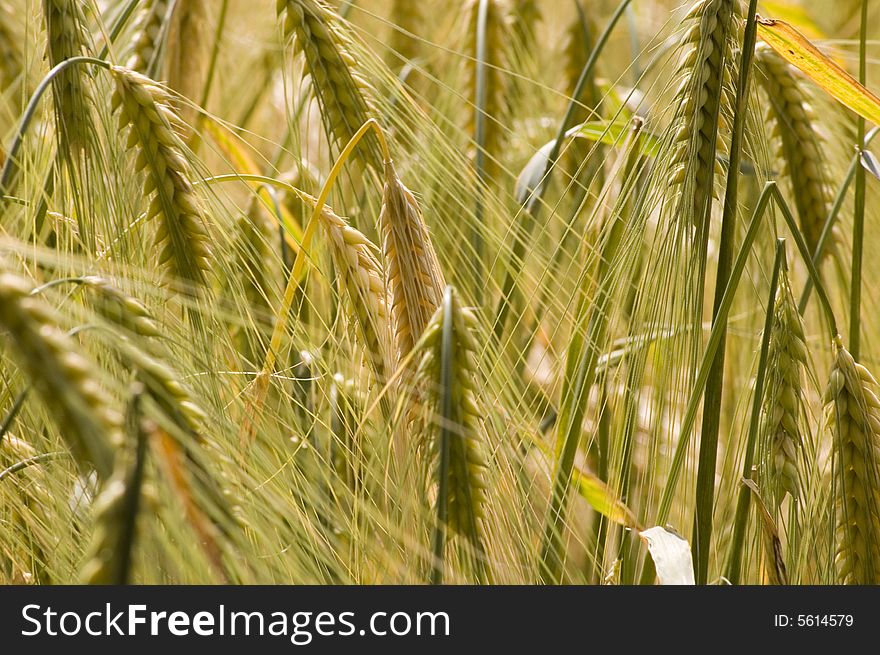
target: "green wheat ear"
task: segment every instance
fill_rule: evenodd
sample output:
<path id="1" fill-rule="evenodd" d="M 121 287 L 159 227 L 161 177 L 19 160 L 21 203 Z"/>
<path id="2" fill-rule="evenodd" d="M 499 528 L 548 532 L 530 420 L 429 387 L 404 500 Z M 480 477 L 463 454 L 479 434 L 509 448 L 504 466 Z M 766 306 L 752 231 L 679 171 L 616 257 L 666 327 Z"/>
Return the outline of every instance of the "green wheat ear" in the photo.
<path id="1" fill-rule="evenodd" d="M 800 416 L 805 402 L 803 379 L 808 359 L 802 321 L 786 275 L 783 270 L 778 289 L 770 338 L 767 365 L 771 373 L 763 401 L 764 428 L 767 441 L 767 478 L 778 484 L 779 488 L 774 494 L 777 506 L 788 492 L 795 498 L 800 498 L 799 468 L 798 463 L 803 441 Z"/>
<path id="2" fill-rule="evenodd" d="M 482 415 L 477 398 L 478 387 L 477 356 L 479 345 L 475 336 L 477 321 L 475 315 L 463 306 L 453 287 L 447 287 L 443 302 L 430 321 L 417 347 L 420 358 L 416 375 L 424 394 L 423 402 L 432 434 L 432 450 L 439 455 L 438 470 L 442 469 L 444 460 L 448 457 L 448 473 L 438 481 L 439 492 L 438 503 L 445 503 L 446 522 L 450 530 L 467 538 L 478 550 L 482 550 L 483 528 L 487 501 L 486 460 L 483 452 Z"/>
<path id="3" fill-rule="evenodd" d="M 111 70 L 116 82 L 113 104 L 119 108 L 120 127 L 129 129 L 127 147 L 137 153 L 136 168 L 144 173 L 144 194 L 151 200 L 147 216 L 157 221 L 156 245 L 159 249 L 158 263 L 165 267 L 172 279 L 196 287 L 205 286 L 211 253 L 208 243 L 208 234 L 203 213 L 191 179 L 191 168 L 184 153 L 184 146 L 175 128 L 180 124 L 172 105 L 170 95 L 153 80 L 129 69 L 114 66 Z"/>
<path id="4" fill-rule="evenodd" d="M 825 400 L 830 405 L 829 418 L 838 460 L 837 523 L 837 548 L 836 559 L 839 581 L 844 584 L 880 584 L 880 478 L 878 474 L 878 457 L 880 453 L 880 401 L 877 396 L 877 382 L 869 371 L 853 359 L 838 337 L 834 342 L 835 360 L 829 379 Z"/>
<path id="5" fill-rule="evenodd" d="M 307 73 L 311 79 L 313 90 L 321 109 L 321 115 L 329 140 L 340 149 L 346 145 L 361 126 L 374 116 L 372 87 L 367 79 L 359 72 L 351 47 L 350 39 L 343 29 L 341 20 L 323 0 L 276 0 L 276 10 L 281 22 L 285 42 L 292 40 L 295 52 L 302 55 Z M 356 153 L 377 171 L 382 171 L 383 158 L 375 134 L 365 135 L 366 147 L 357 149 Z"/>

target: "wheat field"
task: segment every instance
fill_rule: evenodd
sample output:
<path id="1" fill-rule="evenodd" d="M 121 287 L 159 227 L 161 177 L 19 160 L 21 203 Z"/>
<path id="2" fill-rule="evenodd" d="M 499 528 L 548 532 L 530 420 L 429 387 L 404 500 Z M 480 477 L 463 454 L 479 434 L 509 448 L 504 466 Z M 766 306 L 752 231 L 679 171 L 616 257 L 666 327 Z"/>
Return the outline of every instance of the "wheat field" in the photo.
<path id="1" fill-rule="evenodd" d="M 657 525 L 689 543 L 696 584 L 880 584 L 880 391 L 872 372 L 880 370 L 879 165 L 870 148 L 879 114 L 880 3 L 864 0 L 369 0 L 0 0 L 0 583 L 276 584 L 652 584 L 664 581 L 640 533 Z M 772 42 L 773 21 L 755 21 L 755 12 L 790 24 L 824 56 L 816 74 L 792 65 Z M 841 98 L 817 79 L 829 71 L 860 91 Z"/>

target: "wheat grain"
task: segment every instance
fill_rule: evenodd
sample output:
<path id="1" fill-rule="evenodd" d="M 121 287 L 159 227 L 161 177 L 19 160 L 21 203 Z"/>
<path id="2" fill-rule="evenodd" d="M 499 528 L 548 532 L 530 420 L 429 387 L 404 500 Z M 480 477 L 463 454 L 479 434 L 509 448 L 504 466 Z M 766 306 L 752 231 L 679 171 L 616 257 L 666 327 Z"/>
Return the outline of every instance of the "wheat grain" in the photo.
<path id="1" fill-rule="evenodd" d="M 356 62 L 348 36 L 341 30 L 339 17 L 321 0 L 277 0 L 276 8 L 279 17 L 283 16 L 282 29 L 285 41 L 292 39 L 295 50 L 303 56 L 306 71 L 310 75 L 315 95 L 320 107 L 328 139 L 339 148 L 343 147 L 369 118 L 374 115 L 372 98 L 373 92 L 371 85 L 357 70 Z M 370 133 L 365 136 L 365 147 L 357 152 L 378 171 L 384 161 L 375 135 Z"/>
<path id="2" fill-rule="evenodd" d="M 158 263 L 167 267 L 172 277 L 194 285 L 204 285 L 210 254 L 207 231 L 201 209 L 190 179 L 191 172 L 179 137 L 174 129 L 178 120 L 171 106 L 168 94 L 151 79 L 125 68 L 111 67 L 117 83 L 113 103 L 120 108 L 120 125 L 130 127 L 127 147 L 137 149 L 137 169 L 146 173 L 144 194 L 151 199 L 147 215 L 158 220 L 156 243 L 159 249 Z"/>
<path id="3" fill-rule="evenodd" d="M 100 314 L 109 320 L 141 336 L 157 337 L 161 335 L 158 326 L 150 312 L 141 301 L 125 293 L 111 282 L 105 278 L 97 276 L 86 276 L 79 279 L 81 283 L 98 294 L 99 300 L 96 308 Z"/>
<path id="4" fill-rule="evenodd" d="M 838 337 L 835 341 L 835 360 L 830 376 L 825 399 L 830 405 L 829 419 L 836 449 L 839 486 L 837 494 L 837 544 L 836 561 L 839 581 L 844 584 L 880 584 L 880 491 L 877 465 L 880 446 L 880 403 L 876 394 L 877 383 L 869 371 L 853 359 Z"/>
<path id="5" fill-rule="evenodd" d="M 30 295 L 32 288 L 25 280 L 8 273 L 1 273 L 0 278 L 0 324 L 8 331 L 22 365 L 36 384 L 46 403 L 61 429 L 61 434 L 80 468 L 85 472 L 94 469 L 102 480 L 108 478 L 113 471 L 113 450 L 121 441 L 121 418 L 101 384 L 96 365 L 77 352 L 73 342 L 58 326 L 58 317 L 43 301 Z"/>
<path id="6" fill-rule="evenodd" d="M 192 391 L 181 381 L 180 377 L 167 363 L 148 353 L 129 340 L 121 340 L 114 345 L 120 354 L 124 363 L 135 371 L 137 380 L 142 383 L 147 393 L 180 430 L 191 436 L 197 436 L 200 427 L 206 419 L 206 413 L 195 400 Z"/>
<path id="7" fill-rule="evenodd" d="M 755 60 L 762 74 L 757 77 L 766 91 L 769 102 L 764 120 L 770 127 L 770 133 L 776 145 L 777 158 L 783 164 L 778 174 L 787 178 L 792 190 L 792 195 L 803 233 L 811 252 L 815 250 L 833 200 L 833 192 L 830 186 L 825 153 L 828 149 L 816 127 L 819 122 L 811 103 L 810 96 L 804 81 L 795 70 L 767 46 L 763 45 L 756 48 Z"/>

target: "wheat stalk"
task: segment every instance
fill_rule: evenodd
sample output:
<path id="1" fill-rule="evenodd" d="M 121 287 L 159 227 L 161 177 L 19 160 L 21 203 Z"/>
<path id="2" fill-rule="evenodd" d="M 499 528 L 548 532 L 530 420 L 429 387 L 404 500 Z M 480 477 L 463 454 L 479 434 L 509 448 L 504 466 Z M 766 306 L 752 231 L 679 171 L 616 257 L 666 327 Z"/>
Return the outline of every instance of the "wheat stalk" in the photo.
<path id="1" fill-rule="evenodd" d="M 579 9 L 567 27 L 564 38 L 563 58 L 564 90 L 568 97 L 574 97 L 582 70 L 587 62 L 590 54 L 590 47 L 594 39 L 593 26 L 582 3 L 579 2 Z M 590 112 L 588 108 L 594 107 L 598 101 L 595 86 L 592 82 L 585 85 L 578 98 L 574 98 L 579 104 L 572 119 L 575 124 L 588 119 Z"/>
<path id="2" fill-rule="evenodd" d="M 383 201 L 379 219 L 380 228 L 383 235 L 383 253 L 387 270 L 387 282 L 390 290 L 392 315 L 397 353 L 400 359 L 408 355 L 438 307 L 445 282 L 425 223 L 416 198 L 397 176 L 393 163 L 389 161 L 385 166 L 385 179 Z"/>
<path id="3" fill-rule="evenodd" d="M 173 277 L 194 285 L 203 285 L 206 280 L 210 254 L 207 231 L 201 209 L 190 179 L 191 172 L 179 137 L 174 128 L 177 124 L 177 118 L 171 106 L 169 95 L 151 79 L 128 69 L 114 66 L 111 70 L 117 83 L 113 101 L 115 107 L 119 107 L 121 127 L 128 126 L 130 130 L 127 144 L 129 148 L 137 148 L 137 169 L 146 173 L 144 192 L 151 200 L 147 216 L 158 220 L 156 243 L 160 250 L 158 262 L 165 266 Z"/>
<path id="4" fill-rule="evenodd" d="M 377 381 L 381 386 L 387 382 L 394 368 L 390 350 L 386 289 L 382 270 L 374 254 L 377 249 L 362 233 L 352 227 L 343 219 L 325 207 L 321 214 L 321 222 L 340 284 L 346 292 L 360 332 L 364 352 L 370 363 Z"/>
<path id="5" fill-rule="evenodd" d="M 420 357 L 416 375 L 424 392 L 424 406 L 428 412 L 428 424 L 433 425 L 435 434 L 445 432 L 449 434 L 449 462 L 446 501 L 448 527 L 481 549 L 487 488 L 486 475 L 486 462 L 481 441 L 481 412 L 477 400 L 478 378 L 476 357 L 480 347 L 476 339 L 477 319 L 471 311 L 463 307 L 453 288 L 447 287 L 451 300 L 438 307 L 418 344 Z M 444 320 L 449 320 L 452 330 L 451 355 L 448 388 L 444 388 L 442 377 Z M 433 447 L 438 452 L 442 445 L 439 437 L 435 436 Z M 450 415 L 444 415 L 444 394 L 450 402 L 446 408 Z"/>
<path id="6" fill-rule="evenodd" d="M 834 344 L 835 359 L 824 398 L 830 405 L 829 420 L 833 431 L 837 457 L 836 463 L 840 484 L 837 493 L 837 545 L 836 559 L 839 581 L 845 584 L 880 584 L 880 480 L 878 476 L 878 449 L 880 443 L 880 402 L 876 394 L 877 382 L 867 369 L 855 361 L 837 337 Z"/>
<path id="7" fill-rule="evenodd" d="M 76 66 L 62 71 L 53 81 L 53 99 L 61 153 L 69 159 L 77 160 L 93 142 L 95 135 L 91 109 L 94 105 L 88 75 L 82 67 Z M 67 59 L 91 54 L 81 0 L 43 0 L 43 10 L 47 35 L 47 57 L 52 68 Z"/>
<path id="8" fill-rule="evenodd" d="M 100 480 L 111 476 L 113 465 L 113 450 L 121 441 L 121 417 L 115 409 L 114 404 L 100 383 L 96 365 L 78 352 L 72 340 L 58 326 L 58 317 L 42 300 L 31 295 L 32 286 L 22 279 L 9 273 L 2 273 L 0 277 L 0 323 L 14 344 L 21 364 L 36 384 L 61 429 L 61 434 L 82 471 L 87 472 L 94 468 Z"/>
<path id="9" fill-rule="evenodd" d="M 346 145 L 357 131 L 374 113 L 372 102 L 373 91 L 371 85 L 358 71 L 349 38 L 340 27 L 341 19 L 321 0 L 276 0 L 277 15 L 282 18 L 282 30 L 285 41 L 292 39 L 295 50 L 303 56 L 305 68 L 311 79 L 328 138 L 338 149 Z M 378 171 L 384 162 L 376 136 L 371 133 L 365 136 L 365 148 L 357 152 Z"/>
<path id="10" fill-rule="evenodd" d="M 765 90 L 769 101 L 765 117 L 775 144 L 778 159 L 783 165 L 779 173 L 787 178 L 790 184 L 801 227 L 811 252 L 815 251 L 833 200 L 833 192 L 830 186 L 825 154 L 827 147 L 816 128 L 819 122 L 810 102 L 810 96 L 803 80 L 794 69 L 766 45 L 756 48 L 755 59 L 761 73 L 758 78 Z"/>
<path id="11" fill-rule="evenodd" d="M 771 373 L 763 402 L 764 428 L 767 440 L 767 457 L 768 479 L 778 484 L 782 491 L 774 494 L 778 506 L 786 493 L 799 498 L 798 455 L 802 446 L 802 439 L 799 419 L 803 401 L 803 376 L 807 363 L 807 350 L 804 337 L 803 324 L 787 278 L 783 272 L 778 289 L 770 338 L 767 365 Z"/>

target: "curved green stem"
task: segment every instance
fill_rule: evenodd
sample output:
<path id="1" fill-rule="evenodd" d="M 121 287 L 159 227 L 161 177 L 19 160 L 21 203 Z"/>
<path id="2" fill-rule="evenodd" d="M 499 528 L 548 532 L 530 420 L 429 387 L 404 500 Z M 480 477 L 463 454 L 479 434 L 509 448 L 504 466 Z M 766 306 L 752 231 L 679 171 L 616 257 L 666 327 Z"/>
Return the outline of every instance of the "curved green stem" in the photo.
<path id="1" fill-rule="evenodd" d="M 92 57 L 82 56 L 69 58 L 55 66 L 44 78 L 33 93 L 23 114 L 14 140 L 8 151 L 7 157 L 0 178 L 0 196 L 8 195 L 10 183 L 18 167 L 17 165 L 18 155 L 22 145 L 25 133 L 34 117 L 40 100 L 55 78 L 69 67 L 82 64 L 91 64 L 109 70 L 111 65 L 106 61 Z"/>
<path id="2" fill-rule="evenodd" d="M 848 190 L 855 176 L 857 167 L 861 167 L 861 154 L 871 143 L 880 131 L 880 127 L 874 127 L 865 136 L 862 149 L 855 153 L 852 159 L 846 175 L 838 190 L 828 216 L 824 222 L 823 229 L 812 256 L 813 265 L 818 268 L 832 234 L 837 218 L 845 200 Z M 798 306 L 799 313 L 803 314 L 809 301 L 813 286 L 813 281 L 811 277 L 806 282 Z"/>

